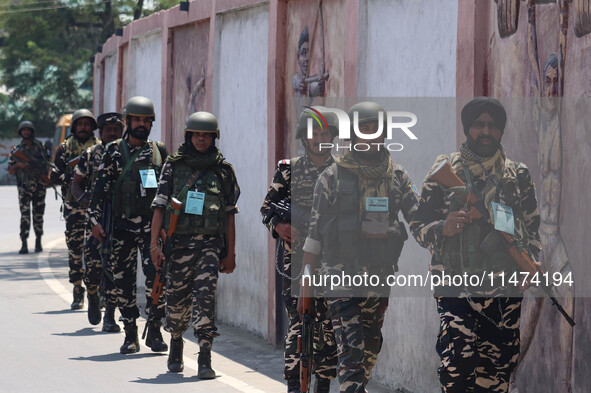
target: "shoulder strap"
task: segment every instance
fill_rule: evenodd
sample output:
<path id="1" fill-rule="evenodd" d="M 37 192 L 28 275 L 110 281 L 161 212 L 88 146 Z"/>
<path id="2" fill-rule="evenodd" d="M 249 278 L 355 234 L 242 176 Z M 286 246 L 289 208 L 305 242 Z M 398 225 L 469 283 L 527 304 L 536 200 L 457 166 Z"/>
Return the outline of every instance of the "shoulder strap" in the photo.
<path id="1" fill-rule="evenodd" d="M 151 141 L 152 155 L 152 164 L 158 167 L 162 165 L 162 155 L 160 151 L 160 149 L 156 141 Z"/>
<path id="2" fill-rule="evenodd" d="M 129 156 L 129 151 L 126 143 L 124 139 L 121 139 L 119 143 L 119 150 L 122 152 L 123 160 L 125 164 L 116 182 L 113 190 L 117 193 L 120 185 L 124 177 L 131 167 L 133 163 L 144 149 L 145 149 L 146 145 L 143 146 L 130 157 Z"/>
<path id="3" fill-rule="evenodd" d="M 191 175 L 188 179 L 187 181 L 176 197 L 180 200 L 183 200 L 185 195 L 187 194 L 189 189 L 191 189 L 204 172 L 200 172 L 197 168 Z"/>

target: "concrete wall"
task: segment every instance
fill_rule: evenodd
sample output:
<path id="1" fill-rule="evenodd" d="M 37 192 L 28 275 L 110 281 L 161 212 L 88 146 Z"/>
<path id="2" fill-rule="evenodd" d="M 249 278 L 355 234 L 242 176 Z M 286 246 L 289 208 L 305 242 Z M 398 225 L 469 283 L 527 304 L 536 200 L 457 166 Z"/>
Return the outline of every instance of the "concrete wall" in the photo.
<path id="1" fill-rule="evenodd" d="M 392 153 L 393 160 L 403 165 L 419 189 L 436 156 L 456 151 L 455 138 L 456 123 L 455 95 L 456 45 L 458 8 L 456 3 L 433 0 L 405 1 L 368 0 L 361 2 L 359 17 L 359 62 L 357 70 L 358 86 L 358 97 L 451 97 L 436 99 L 409 99 L 383 100 L 387 110 L 403 110 L 415 113 L 420 121 L 413 130 L 419 139 L 415 141 L 395 139 L 391 142 L 403 142 L 404 151 Z M 374 379 L 395 388 L 404 388 L 411 392 L 440 392 L 436 371 L 439 361 L 435 348 L 439 322 L 434 299 L 429 290 L 407 292 L 394 289 L 391 296 L 389 308 L 384 321 L 384 344 L 373 373 Z M 418 245 L 412 237 L 405 244 L 399 265 L 400 274 L 425 274 L 430 260 L 430 253 Z"/>
<path id="2" fill-rule="evenodd" d="M 122 109 L 117 107 L 117 80 L 118 76 L 117 67 L 117 52 L 115 51 L 108 55 L 104 60 L 104 94 L 102 98 L 103 112 L 119 111 Z"/>
<path id="3" fill-rule="evenodd" d="M 144 35 L 132 39 L 130 47 L 129 58 L 129 68 L 134 72 L 129 72 L 128 85 L 128 97 L 139 95 L 150 98 L 154 104 L 156 118 L 149 139 L 161 141 L 162 139 L 162 98 L 160 81 L 162 72 L 162 40 L 161 29 L 157 29 Z M 177 148 L 169 147 L 169 151 Z"/>
<path id="4" fill-rule="evenodd" d="M 227 159 L 234 166 L 242 192 L 239 202 L 240 213 L 236 217 L 237 229 L 237 270 L 229 276 L 221 274 L 218 293 L 218 316 L 220 320 L 245 327 L 254 332 L 267 336 L 267 233 L 261 226 L 259 209 L 267 190 L 269 180 L 266 173 L 267 149 L 266 109 L 267 103 L 267 46 L 269 10 L 267 6 L 257 6 L 252 8 L 228 13 L 218 17 L 216 22 L 219 49 L 216 63 L 219 77 L 215 86 L 214 113 L 218 116 L 221 133 L 220 148 Z"/>

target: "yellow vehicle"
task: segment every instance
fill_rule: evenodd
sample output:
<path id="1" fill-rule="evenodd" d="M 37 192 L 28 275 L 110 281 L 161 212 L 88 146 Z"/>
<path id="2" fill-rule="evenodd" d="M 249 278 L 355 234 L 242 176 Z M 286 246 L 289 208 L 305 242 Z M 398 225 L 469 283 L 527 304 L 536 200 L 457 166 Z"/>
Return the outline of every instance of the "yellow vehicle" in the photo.
<path id="1" fill-rule="evenodd" d="M 61 116 L 56 125 L 53 141 L 53 145 L 51 153 L 51 162 L 53 162 L 57 148 L 70 134 L 70 129 L 72 114 L 67 114 Z"/>

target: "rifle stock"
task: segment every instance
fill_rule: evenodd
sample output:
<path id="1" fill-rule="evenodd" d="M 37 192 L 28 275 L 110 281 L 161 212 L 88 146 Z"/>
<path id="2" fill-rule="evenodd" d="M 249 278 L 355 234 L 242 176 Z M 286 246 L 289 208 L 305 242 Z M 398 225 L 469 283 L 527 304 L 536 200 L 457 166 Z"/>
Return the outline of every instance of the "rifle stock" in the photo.
<path id="1" fill-rule="evenodd" d="M 512 236 L 505 232 L 494 229 L 501 235 L 505 241 L 505 245 L 508 249 L 511 256 L 515 262 L 523 272 L 527 272 L 531 276 L 537 273 L 541 276 L 545 273 L 541 266 L 533 261 L 525 249 L 520 251 Z M 444 161 L 437 167 L 433 171 L 430 178 L 447 188 L 456 187 L 465 187 L 464 183 L 452 170 L 448 161 Z M 469 214 L 472 219 L 479 219 L 484 216 L 476 206 L 481 202 L 473 192 L 468 195 L 459 196 L 470 206 Z M 545 293 L 571 326 L 575 325 L 574 320 L 565 311 L 552 294 L 550 287 L 541 286 Z"/>
<path id="2" fill-rule="evenodd" d="M 172 239 L 175 233 L 178 222 L 178 219 L 182 209 L 182 203 L 176 198 L 172 197 L 170 203 L 173 210 L 170 219 L 169 227 L 166 233 L 163 228 L 160 231 L 160 236 L 162 240 L 165 257 L 163 261 L 159 261 L 157 267 L 156 266 L 157 273 L 154 280 L 151 296 L 150 311 L 149 310 L 148 320 L 152 319 L 154 315 L 163 291 L 164 276 L 165 274 L 164 263 L 170 258 L 172 249 Z M 142 339 L 144 339 L 147 331 L 147 323 L 142 335 Z"/>
<path id="3" fill-rule="evenodd" d="M 75 168 L 79 162 L 80 158 L 80 156 L 78 156 L 68 161 L 68 164 L 73 168 Z"/>
<path id="4" fill-rule="evenodd" d="M 300 355 L 300 392 L 308 392 L 310 383 L 312 367 L 313 347 L 313 324 L 314 318 L 312 308 L 312 302 L 311 289 L 310 285 L 304 285 L 304 280 L 302 280 L 301 290 L 300 295 L 303 300 L 302 329 L 301 335 L 298 335 L 298 352 Z M 306 265 L 304 268 L 303 278 L 305 276 L 312 277 L 312 270 L 310 265 Z"/>

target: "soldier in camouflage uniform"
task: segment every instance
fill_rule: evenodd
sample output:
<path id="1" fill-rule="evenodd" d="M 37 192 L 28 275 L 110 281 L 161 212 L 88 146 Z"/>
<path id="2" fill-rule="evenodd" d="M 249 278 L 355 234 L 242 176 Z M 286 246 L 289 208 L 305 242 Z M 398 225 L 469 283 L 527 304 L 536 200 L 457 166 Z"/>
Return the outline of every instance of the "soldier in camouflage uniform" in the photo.
<path id="1" fill-rule="evenodd" d="M 314 188 L 318 175 L 335 162 L 329 148 L 320 149 L 320 143 L 330 143 L 338 133 L 338 121 L 333 113 L 324 113 L 329 129 L 314 123 L 313 138 L 308 139 L 306 134 L 308 118 L 312 118 L 310 110 L 305 110 L 299 115 L 296 131 L 296 138 L 300 139 L 306 151 L 304 156 L 280 161 L 260 211 L 263 216 L 263 222 L 279 242 L 276 265 L 278 271 L 282 277 L 282 295 L 289 319 L 289 323 L 285 338 L 284 356 L 285 362 L 284 377 L 288 385 L 287 393 L 298 393 L 300 389 L 300 364 L 296 338 L 301 334 L 302 322 L 297 311 L 297 296 L 292 296 L 292 261 L 294 261 L 294 273 L 301 270 L 302 247 L 308 227 L 300 227 L 309 220 Z M 315 393 L 329 392 L 330 382 L 336 375 L 336 347 L 332 325 L 329 317 L 325 299 L 317 298 L 314 306 L 319 320 L 315 324 L 315 340 L 317 344 L 314 353 L 314 372 L 316 376 Z M 291 204 L 293 221 L 289 222 L 282 220 L 275 210 L 273 204 L 283 201 Z M 293 217 L 297 215 L 303 215 L 306 217 Z M 278 269 L 281 264 L 283 270 Z M 298 281 L 293 280 L 297 286 Z M 298 220 L 302 225 L 298 225 Z"/>
<path id="2" fill-rule="evenodd" d="M 106 332 L 119 332 L 120 328 L 115 321 L 114 314 L 117 303 L 117 296 L 112 274 L 105 272 L 99 250 L 100 246 L 97 240 L 92 237 L 90 220 L 86 220 L 86 226 L 84 252 L 85 271 L 84 282 L 88 291 L 88 320 L 93 325 L 97 325 L 101 320 L 99 293 L 99 288 L 102 282 L 106 300 L 105 316 L 102 330 Z M 97 120 L 101 142 L 83 152 L 76 167 L 71 187 L 71 192 L 83 209 L 88 207 L 98 173 L 98 168 L 102 161 L 102 157 L 106 144 L 121 138 L 124 125 L 122 121 L 122 115 L 118 113 L 106 113 L 99 116 Z"/>
<path id="3" fill-rule="evenodd" d="M 94 135 L 94 131 L 97 127 L 96 121 L 92 112 L 86 109 L 80 109 L 72 115 L 71 134 L 58 148 L 52 165 L 51 176 L 52 183 L 61 187 L 63 202 L 63 213 L 66 223 L 66 229 L 65 233 L 69 256 L 69 281 L 74 285 L 73 292 L 73 301 L 71 305 L 72 310 L 82 309 L 84 302 L 84 289 L 82 285 L 84 270 L 82 258 L 83 254 L 84 234 L 86 218 L 85 207 L 81 205 L 71 193 L 71 184 L 76 164 L 82 152 L 100 142 Z"/>
<path id="4" fill-rule="evenodd" d="M 507 285 L 507 278 L 518 269 L 505 247 L 500 246 L 487 251 L 483 250 L 488 234 L 495 234 L 493 202 L 511 207 L 514 215 L 514 238 L 535 260 L 541 250 L 538 233 L 540 221 L 534 187 L 527 166 L 507 159 L 500 143 L 506 122 L 506 113 L 500 102 L 493 98 L 478 97 L 468 103 L 462 110 L 461 118 L 467 140 L 456 153 L 448 157 L 439 155 L 433 168 L 437 168 L 444 161 L 450 161 L 452 171 L 484 202 L 482 219 L 471 219 L 465 204 L 455 193 L 461 191 L 446 189 L 430 177 L 431 171 L 422 187 L 420 204 L 411 224 L 413 235 L 422 246 L 428 248 L 432 254 L 430 269 L 432 275 L 442 277 L 443 273 L 451 275 L 494 273 L 495 277 L 505 273 L 505 287 L 491 283 L 477 287 L 443 285 L 434 288 L 440 320 L 440 330 L 436 347 L 442 363 L 438 370 L 442 392 L 507 392 L 509 378 L 519 354 L 521 297 L 519 288 Z"/>
<path id="5" fill-rule="evenodd" d="M 49 161 L 42 143 L 35 138 L 35 129 L 33 123 L 29 121 L 24 121 L 19 124 L 18 133 L 22 140 L 20 144 L 12 149 L 8 164 L 8 173 L 17 176 L 17 187 L 19 199 L 19 207 L 21 212 L 20 235 L 22 246 L 18 254 L 28 254 L 28 248 L 27 241 L 31 224 L 31 206 L 32 204 L 33 228 L 36 235 L 35 252 L 42 252 L 41 238 L 43 233 L 43 218 L 45 207 L 46 188 L 49 184 L 46 177 L 49 170 Z M 15 156 L 17 149 L 28 158 L 28 162 Z"/>
<path id="6" fill-rule="evenodd" d="M 129 99 L 123 115 L 126 127 L 123 138 L 107 145 L 99 171 L 89 209 L 89 219 L 92 225 L 92 235 L 100 241 L 104 240 L 106 235 L 105 230 L 109 232 L 113 247 L 108 269 L 113 275 L 117 292 L 119 310 L 124 323 L 125 337 L 120 353 L 125 354 L 134 353 L 140 350 L 136 319 L 140 316 L 136 296 L 136 280 L 138 248 L 141 256 L 142 269 L 146 277 L 145 285 L 147 303 L 151 301 L 150 295 L 156 272 L 151 260 L 149 250 L 150 230 L 152 218 L 151 202 L 156 194 L 157 182 L 164 161 L 168 155 L 164 143 L 147 140 L 155 117 L 153 103 L 146 97 L 137 96 Z M 147 321 L 148 328 L 145 344 L 155 352 L 165 352 L 168 348 L 161 335 L 161 320 L 164 316 L 164 303 L 162 298 L 152 318 Z M 107 228 L 102 228 L 101 219 L 103 212 L 103 202 L 108 199 L 112 199 L 112 232 Z"/>
<path id="7" fill-rule="evenodd" d="M 173 196 L 183 204 L 172 243 L 171 255 L 166 261 L 166 313 L 167 329 L 171 334 L 170 352 L 167 363 L 169 371 L 183 372 L 183 334 L 193 317 L 194 334 L 198 341 L 200 349 L 198 357 L 198 379 L 213 379 L 216 375 L 211 366 L 211 350 L 214 338 L 219 336 L 215 322 L 215 294 L 219 271 L 230 274 L 235 270 L 235 215 L 238 211 L 237 202 L 240 192 L 233 168 L 215 146 L 215 138 L 220 136 L 216 117 L 207 112 L 196 112 L 186 120 L 185 139 L 176 153 L 168 158 L 163 168 L 156 197 L 153 202 L 154 214 L 152 222 L 151 249 L 152 259 L 156 265 L 165 258 L 158 242 L 161 226 L 168 228 L 172 212 L 169 202 Z"/>
<path id="8" fill-rule="evenodd" d="M 404 241 L 408 238 L 405 226 L 397 219 L 400 211 L 408 223 L 416 209 L 417 197 L 413 190 L 414 186 L 407 172 L 399 165 L 393 162 L 388 151 L 379 147 L 384 141 L 383 133 L 373 139 L 362 139 L 357 134 L 352 137 L 352 146 L 361 143 L 368 144 L 347 152 L 321 174 L 315 186 L 309 233 L 305 241 L 303 265 L 316 263 L 317 256 L 322 255 L 321 273 L 328 275 L 378 275 L 382 280 L 395 272 Z M 338 362 L 337 370 L 341 393 L 364 393 L 382 344 L 381 329 L 388 304 L 389 288 L 380 284 L 376 287 L 349 287 L 342 285 L 332 291 L 324 289 L 332 319 L 337 344 Z M 363 134 L 376 134 L 381 119 L 386 130 L 386 111 L 380 105 L 370 102 L 355 104 L 349 111 L 349 118 L 354 119 L 354 112 L 358 113 L 359 132 Z M 302 303 L 298 302 L 298 311 L 302 311 Z"/>

